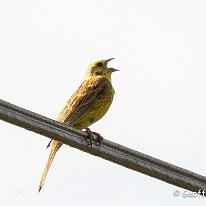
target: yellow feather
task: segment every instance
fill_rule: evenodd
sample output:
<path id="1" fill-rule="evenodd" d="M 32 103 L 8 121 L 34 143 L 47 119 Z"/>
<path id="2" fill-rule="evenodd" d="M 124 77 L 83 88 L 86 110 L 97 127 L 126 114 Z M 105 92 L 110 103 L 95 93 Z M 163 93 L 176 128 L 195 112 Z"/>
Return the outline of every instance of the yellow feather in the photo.
<path id="1" fill-rule="evenodd" d="M 117 71 L 116 69 L 107 67 L 107 63 L 114 58 L 106 60 L 97 60 L 90 64 L 86 71 L 83 83 L 79 87 L 70 98 L 57 117 L 57 121 L 67 124 L 71 126 L 79 129 L 83 129 L 88 127 L 103 117 L 107 112 L 112 102 L 114 94 L 114 90 L 112 86 L 111 77 L 112 72 Z M 60 147 L 61 147 L 62 143 L 57 141 L 52 140 L 50 146 L 51 144 L 51 151 L 44 170 L 40 183 L 39 188 L 39 192 L 43 186 L 46 179 L 47 174 L 56 153 Z"/>

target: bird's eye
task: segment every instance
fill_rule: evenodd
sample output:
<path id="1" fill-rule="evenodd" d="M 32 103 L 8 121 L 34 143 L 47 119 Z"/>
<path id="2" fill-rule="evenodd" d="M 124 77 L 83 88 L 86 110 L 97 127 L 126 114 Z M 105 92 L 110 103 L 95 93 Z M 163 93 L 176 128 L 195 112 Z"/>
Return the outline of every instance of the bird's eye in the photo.
<path id="1" fill-rule="evenodd" d="M 101 72 L 97 71 L 99 72 L 94 73 L 97 75 L 101 75 Z"/>
<path id="2" fill-rule="evenodd" d="M 102 67 L 103 66 L 102 62 L 97 62 L 97 64 L 95 64 L 99 67 Z"/>

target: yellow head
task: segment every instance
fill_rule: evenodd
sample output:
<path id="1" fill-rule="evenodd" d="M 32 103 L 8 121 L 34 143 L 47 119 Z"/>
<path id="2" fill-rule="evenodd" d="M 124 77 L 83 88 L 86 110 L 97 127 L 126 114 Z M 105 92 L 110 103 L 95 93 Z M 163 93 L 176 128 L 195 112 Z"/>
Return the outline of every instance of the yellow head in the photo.
<path id="1" fill-rule="evenodd" d="M 112 60 L 113 59 L 115 58 L 109 58 L 111 59 L 101 60 L 97 60 L 91 63 L 87 69 L 86 72 L 84 79 L 85 80 L 86 80 L 92 77 L 93 76 L 100 76 L 105 77 L 109 80 L 111 81 L 111 74 L 116 71 L 120 71 L 111 67 L 112 68 L 108 68 L 107 66 L 108 62 Z"/>

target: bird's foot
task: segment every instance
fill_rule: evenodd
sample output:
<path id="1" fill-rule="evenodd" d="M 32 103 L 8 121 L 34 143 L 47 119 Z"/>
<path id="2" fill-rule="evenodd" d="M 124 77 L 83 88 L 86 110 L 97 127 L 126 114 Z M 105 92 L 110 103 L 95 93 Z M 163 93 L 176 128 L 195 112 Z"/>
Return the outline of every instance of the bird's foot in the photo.
<path id="1" fill-rule="evenodd" d="M 87 132 L 89 141 L 89 146 L 90 144 L 92 148 L 92 141 L 96 142 L 96 145 L 100 147 L 101 149 L 102 142 L 104 138 L 98 133 L 96 132 L 92 132 L 89 128 L 85 128 L 86 132 Z M 96 138 L 94 138 L 94 136 L 95 134 Z"/>
<path id="2" fill-rule="evenodd" d="M 88 135 L 87 135 L 86 139 L 89 140 L 88 144 L 91 145 L 92 148 L 92 140 L 94 140 L 94 138 L 92 132 L 89 128 L 85 128 L 86 131 Z"/>
<path id="3" fill-rule="evenodd" d="M 96 132 L 92 132 L 95 136 L 96 134 L 96 138 L 95 141 L 98 147 L 99 146 L 101 148 L 102 143 L 104 139 L 100 134 Z"/>

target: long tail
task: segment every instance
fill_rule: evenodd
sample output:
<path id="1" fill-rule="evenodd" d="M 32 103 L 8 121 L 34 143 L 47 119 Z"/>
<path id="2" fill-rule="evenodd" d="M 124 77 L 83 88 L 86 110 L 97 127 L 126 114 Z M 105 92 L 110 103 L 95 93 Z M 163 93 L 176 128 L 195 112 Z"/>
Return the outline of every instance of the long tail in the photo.
<path id="1" fill-rule="evenodd" d="M 45 182 L 47 174 L 52 163 L 56 153 L 60 147 L 61 147 L 62 143 L 57 141 L 52 141 L 51 144 L 52 145 L 50 154 L 49 155 L 47 162 L 42 175 L 39 187 L 39 193 L 42 188 Z"/>

